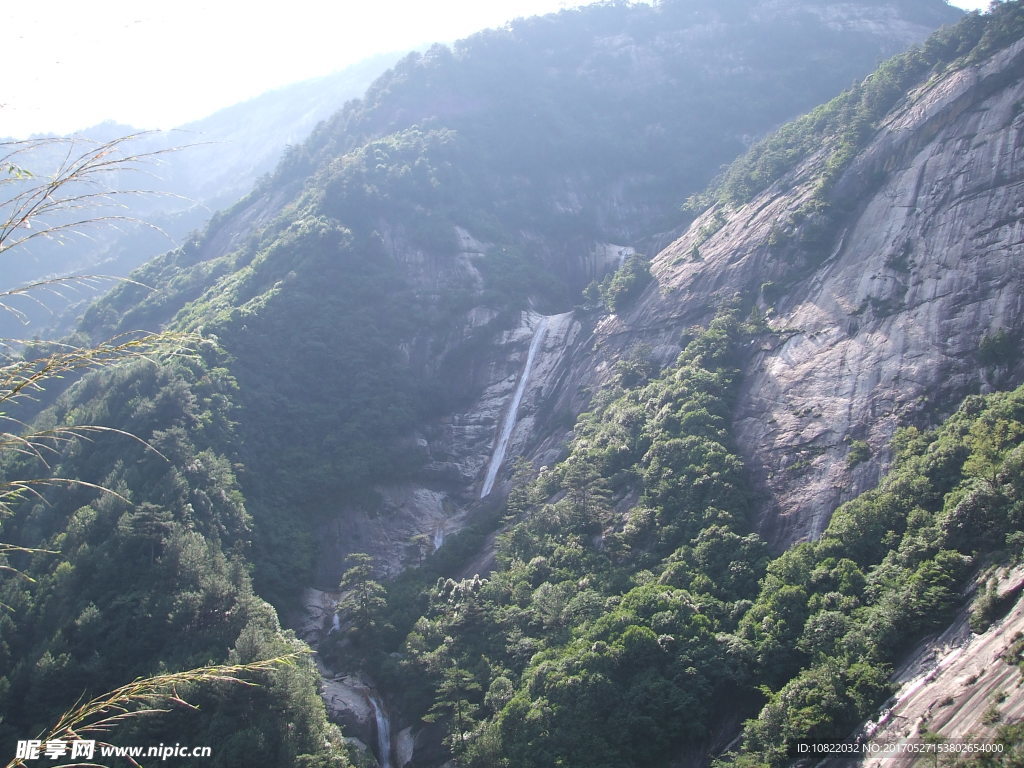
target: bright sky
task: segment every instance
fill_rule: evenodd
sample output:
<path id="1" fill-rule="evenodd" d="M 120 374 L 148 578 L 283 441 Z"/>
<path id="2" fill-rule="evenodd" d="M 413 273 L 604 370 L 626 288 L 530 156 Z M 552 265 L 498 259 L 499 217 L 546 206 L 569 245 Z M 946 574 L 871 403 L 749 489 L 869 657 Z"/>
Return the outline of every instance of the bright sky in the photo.
<path id="1" fill-rule="evenodd" d="M 0 136 L 24 137 L 35 132 L 66 133 L 112 119 L 141 129 L 174 127 L 288 83 L 327 74 L 375 53 L 407 50 L 428 42 L 454 40 L 516 18 L 587 4 L 593 0 L 289 0 L 265 6 L 254 0 L 63 0 L 0 0 L 0 23 L 5 33 L 0 50 Z M 989 0 L 955 0 L 952 4 L 969 9 L 987 7 Z"/>

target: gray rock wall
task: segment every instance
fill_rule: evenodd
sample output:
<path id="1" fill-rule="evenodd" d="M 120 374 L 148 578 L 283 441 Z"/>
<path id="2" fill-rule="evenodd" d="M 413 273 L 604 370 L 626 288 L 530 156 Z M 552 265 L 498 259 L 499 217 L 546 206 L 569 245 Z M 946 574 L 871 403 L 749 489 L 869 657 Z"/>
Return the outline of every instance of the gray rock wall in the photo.
<path id="1" fill-rule="evenodd" d="M 983 366 L 977 353 L 983 336 L 1001 329 L 1024 340 L 1024 166 L 1024 40 L 989 61 L 922 88 L 892 116 L 836 184 L 834 204 L 843 222 L 815 252 L 795 253 L 790 235 L 799 235 L 799 210 L 812 194 L 815 172 L 813 160 L 735 212 L 709 211 L 653 262 L 656 283 L 628 316 L 607 319 L 598 330 L 608 361 L 642 340 L 670 359 L 681 331 L 691 324 L 706 321 L 720 302 L 735 294 L 756 295 L 773 331 L 749 356 L 735 423 L 736 440 L 762 493 L 759 511 L 763 532 L 779 547 L 821 533 L 834 507 L 873 484 L 888 460 L 885 444 L 899 425 L 929 423 L 952 411 L 966 394 L 1009 386 L 1021 380 L 1021 366 Z M 855 466 L 848 459 L 852 441 L 867 441 L 872 456 Z M 715 227 L 726 221 L 706 242 L 700 233 Z"/>

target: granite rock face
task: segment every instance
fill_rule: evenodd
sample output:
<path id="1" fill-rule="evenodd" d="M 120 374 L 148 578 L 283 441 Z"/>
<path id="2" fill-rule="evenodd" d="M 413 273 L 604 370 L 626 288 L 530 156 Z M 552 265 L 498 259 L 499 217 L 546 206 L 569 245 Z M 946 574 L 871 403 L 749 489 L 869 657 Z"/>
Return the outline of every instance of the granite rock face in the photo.
<path id="1" fill-rule="evenodd" d="M 1005 723 L 1018 723 L 1024 715 L 1024 697 L 1020 693 L 1022 678 L 1013 647 L 1024 628 L 1024 605 L 1018 600 L 1010 612 L 978 635 L 970 630 L 970 610 L 964 609 L 944 632 L 922 642 L 894 674 L 898 689 L 877 716 L 863 726 L 862 734 L 869 735 L 879 744 L 893 744 L 931 730 L 953 741 L 990 745 L 996 743 L 998 727 Z M 998 595 L 1019 594 L 1024 580 L 1024 572 L 1018 567 L 1001 569 L 994 577 Z M 892 755 L 885 758 L 864 759 L 860 764 L 866 768 L 909 768 L 915 761 L 911 755 Z"/>
<path id="2" fill-rule="evenodd" d="M 771 330 L 750 353 L 735 418 L 735 436 L 762 496 L 760 512 L 762 532 L 779 547 L 820 534 L 835 506 L 874 484 L 888 459 L 884 446 L 899 425 L 931 423 L 953 409 L 966 394 L 1001 388 L 1021 380 L 1021 363 L 982 365 L 978 349 L 985 337 L 1000 331 L 1024 339 L 1024 144 L 1024 40 L 982 64 L 959 71 L 917 91 L 890 115 L 871 142 L 835 183 L 832 202 L 840 223 L 827 239 L 796 253 L 802 209 L 811 198 L 815 179 L 815 157 L 737 211 L 709 210 L 654 261 L 655 283 L 629 314 L 604 320 L 597 332 L 605 351 L 580 378 L 599 380 L 608 361 L 642 340 L 666 362 L 677 351 L 679 333 L 691 324 L 707 321 L 717 304 L 736 294 L 755 296 Z M 862 462 L 848 458 L 854 441 L 867 443 L 871 456 Z"/>

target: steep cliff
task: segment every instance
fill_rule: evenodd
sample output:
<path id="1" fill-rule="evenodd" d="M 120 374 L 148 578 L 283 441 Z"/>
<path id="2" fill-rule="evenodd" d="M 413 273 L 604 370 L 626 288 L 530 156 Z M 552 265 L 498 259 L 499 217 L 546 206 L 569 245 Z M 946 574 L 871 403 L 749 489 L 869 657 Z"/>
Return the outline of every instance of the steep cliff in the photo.
<path id="1" fill-rule="evenodd" d="M 821 533 L 833 508 L 875 483 L 889 456 L 884 447 L 898 425 L 932 422 L 952 410 L 965 395 L 1019 383 L 1023 371 L 1017 351 L 1000 358 L 984 355 L 985 340 L 1024 335 L 1021 262 L 1024 224 L 1020 190 L 1024 180 L 1022 158 L 1024 43 L 1018 42 L 987 60 L 930 78 L 885 118 L 867 145 L 839 176 L 823 199 L 819 190 L 823 155 L 820 151 L 741 207 L 714 206 L 652 262 L 653 283 L 633 309 L 601 322 L 596 338 L 606 352 L 585 362 L 582 380 L 592 380 L 617 355 L 641 340 L 667 359 L 687 326 L 707 320 L 715 303 L 738 293 L 756 299 L 756 310 L 767 319 L 767 332 L 750 355 L 735 415 L 737 442 L 760 489 L 762 530 L 779 548 Z M 862 440 L 864 454 L 851 458 L 851 447 Z"/>
<path id="2" fill-rule="evenodd" d="M 1022 573 L 1019 567 L 1002 569 L 995 588 L 1015 604 L 1010 612 L 982 632 L 971 632 L 969 610 L 962 610 L 947 630 L 922 643 L 896 672 L 897 691 L 863 730 L 879 744 L 919 743 L 928 733 L 940 735 L 948 740 L 989 748 L 997 745 L 1008 748 L 1014 742 L 999 738 L 1000 725 L 1019 723 L 1024 715 L 1024 697 L 1019 694 L 1021 675 L 1019 641 L 1024 630 L 1024 606 L 1014 599 L 1020 593 Z M 873 768 L 880 765 L 909 766 L 917 759 L 911 752 L 862 761 L 863 765 Z"/>

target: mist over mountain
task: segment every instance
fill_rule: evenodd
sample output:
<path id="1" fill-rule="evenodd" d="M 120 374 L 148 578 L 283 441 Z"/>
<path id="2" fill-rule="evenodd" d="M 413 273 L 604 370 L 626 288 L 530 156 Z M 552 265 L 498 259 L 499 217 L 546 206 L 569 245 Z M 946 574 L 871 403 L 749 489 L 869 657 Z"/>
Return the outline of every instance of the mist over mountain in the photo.
<path id="1" fill-rule="evenodd" d="M 45 488 L 0 519 L 0 540 L 58 553 L 10 556 L 34 581 L 8 579 L 1 587 L 0 703 L 4 744 L 38 731 L 83 690 L 99 691 L 159 669 L 259 658 L 311 644 L 317 659 L 268 675 L 257 694 L 225 686 L 195 690 L 206 719 L 182 710 L 127 726 L 132 742 L 218 743 L 215 765 L 249 764 L 241 745 L 257 739 L 267 765 L 516 766 L 786 765 L 798 742 L 841 742 L 855 732 L 989 738 L 1017 749 L 1019 646 L 1024 441 L 1021 166 L 1024 9 L 1017 0 L 966 16 L 935 0 L 667 0 L 654 6 L 611 3 L 529 19 L 405 57 L 283 155 L 276 169 L 181 246 L 150 261 L 85 313 L 75 338 L 95 342 L 138 327 L 200 332 L 206 341 L 160 367 L 143 359 L 82 376 L 14 414 L 41 427 L 96 424 L 143 437 L 161 456 L 111 431 L 62 446 L 44 471 L 93 485 Z M 4 478 L 33 476 L 34 456 L 4 455 Z M 996 649 L 1003 658 L 961 678 Z"/>

